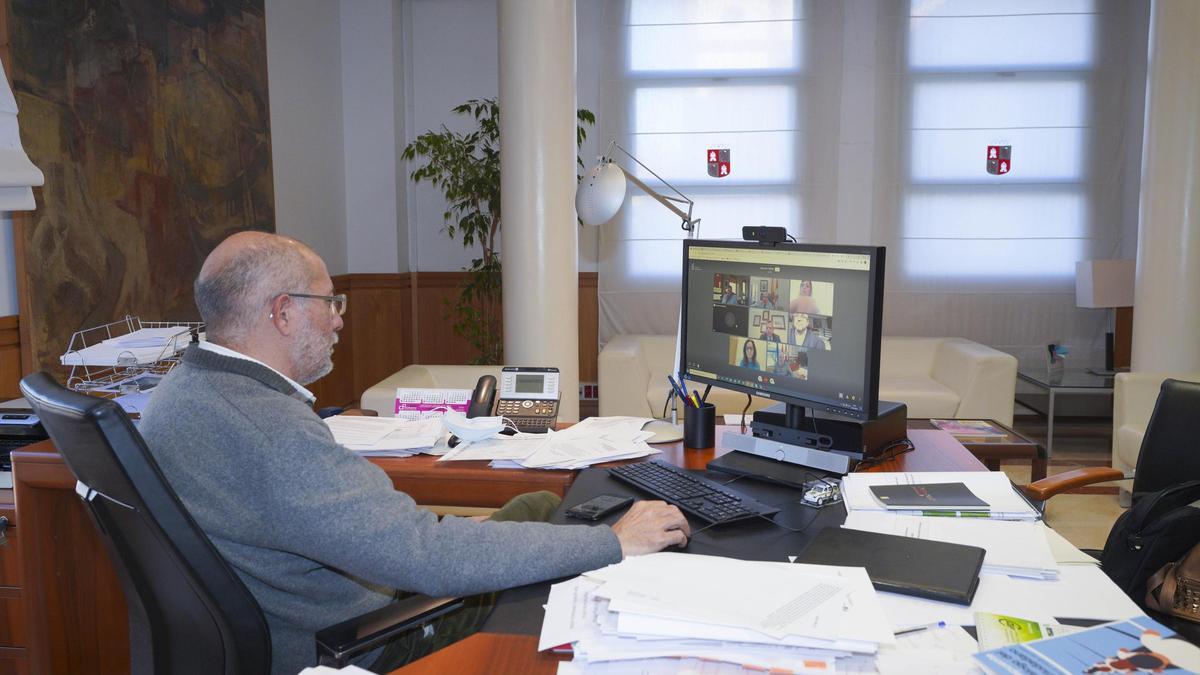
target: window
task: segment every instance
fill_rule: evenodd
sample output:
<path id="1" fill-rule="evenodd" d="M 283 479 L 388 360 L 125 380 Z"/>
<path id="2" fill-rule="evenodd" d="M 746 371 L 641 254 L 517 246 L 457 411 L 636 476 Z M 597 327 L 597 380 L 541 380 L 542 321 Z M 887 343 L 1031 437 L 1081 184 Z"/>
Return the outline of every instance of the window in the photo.
<path id="1" fill-rule="evenodd" d="M 1075 260 L 1088 259 L 1093 232 L 1091 208 L 1093 201 L 1089 149 L 1093 141 L 1092 100 L 1097 22 L 1092 0 L 911 0 L 907 31 L 908 152 L 901 162 L 908 180 L 901 202 L 900 265 L 904 277 L 990 280 L 1010 284 L 1019 279 L 1073 278 Z M 1004 174 L 988 173 L 988 146 L 1011 146 L 1011 163 Z"/>
<path id="2" fill-rule="evenodd" d="M 696 202 L 694 216 L 700 218 L 699 232 L 705 238 L 740 238 L 742 225 L 774 225 L 800 235 L 799 166 L 803 18 L 798 0 L 743 0 L 735 3 L 712 0 L 630 0 L 623 30 L 627 48 L 623 77 L 627 122 L 624 146 L 647 166 Z M 633 186 L 614 232 L 601 234 L 619 244 L 611 249 L 621 259 L 620 272 L 627 280 L 675 280 L 680 272 L 678 241 L 686 236 L 674 215 Z M 717 179 L 707 174 L 706 152 L 710 149 L 730 149 L 730 175 Z M 621 162 L 658 191 L 666 191 L 662 183 L 632 162 Z"/>

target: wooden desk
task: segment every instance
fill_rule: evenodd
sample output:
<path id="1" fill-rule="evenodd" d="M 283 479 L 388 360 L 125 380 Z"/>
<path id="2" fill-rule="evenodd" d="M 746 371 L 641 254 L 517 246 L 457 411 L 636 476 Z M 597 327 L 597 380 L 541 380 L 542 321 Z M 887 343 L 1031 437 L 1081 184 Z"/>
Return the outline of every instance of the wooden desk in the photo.
<path id="1" fill-rule="evenodd" d="M 115 571 L 87 513 L 74 491 L 76 481 L 49 440 L 13 453 L 17 528 L 23 534 L 17 557 L 11 549 L 0 549 L 0 566 L 7 567 L 15 556 L 22 576 L 10 592 L 0 581 L 0 600 L 15 592 L 18 607 L 23 611 L 25 640 L 28 670 L 9 671 L 48 674 L 88 672 L 123 673 L 129 670 L 127 608 Z M 394 484 L 420 502 L 480 506 L 498 506 L 517 494 L 542 488 L 563 495 L 577 473 L 565 471 L 492 470 L 483 462 L 435 463 L 435 457 L 421 456 L 406 458 L 372 458 L 392 479 Z M 984 466 L 949 435 L 939 431 L 915 431 L 911 434 L 917 449 L 876 467 L 884 471 L 985 470 Z M 702 469 L 707 462 L 727 451 L 721 447 L 688 451 L 679 443 L 664 447 L 663 459 L 691 469 Z M 0 657 L 0 670 L 6 662 Z"/>

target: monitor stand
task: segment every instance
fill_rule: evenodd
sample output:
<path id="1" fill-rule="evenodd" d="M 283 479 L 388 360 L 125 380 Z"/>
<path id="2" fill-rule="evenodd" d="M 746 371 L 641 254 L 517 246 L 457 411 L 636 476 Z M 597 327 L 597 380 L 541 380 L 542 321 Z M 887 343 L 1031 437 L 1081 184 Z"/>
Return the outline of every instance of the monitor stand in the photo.
<path id="1" fill-rule="evenodd" d="M 879 454 L 892 443 L 906 438 L 907 409 L 904 403 L 880 401 L 877 416 L 867 420 L 855 420 L 829 416 L 809 416 L 803 407 L 790 404 L 781 404 L 756 412 L 751 426 L 752 435 L 728 431 L 722 438 L 722 445 L 738 452 L 763 458 L 777 464 L 788 464 L 840 474 L 849 473 L 859 461 Z M 742 457 L 734 457 L 727 460 L 720 458 L 709 463 L 709 468 L 720 470 L 738 468 L 745 469 L 748 463 L 766 467 L 762 462 L 748 462 Z M 741 470 L 731 472 L 746 475 L 753 472 Z"/>

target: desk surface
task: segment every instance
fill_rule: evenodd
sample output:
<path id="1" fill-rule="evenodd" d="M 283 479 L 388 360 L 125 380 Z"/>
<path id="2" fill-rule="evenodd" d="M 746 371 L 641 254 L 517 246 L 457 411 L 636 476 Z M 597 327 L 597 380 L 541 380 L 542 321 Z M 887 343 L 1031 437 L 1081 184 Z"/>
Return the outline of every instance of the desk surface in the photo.
<path id="1" fill-rule="evenodd" d="M 537 639 L 549 586 L 548 582 L 509 590 L 502 594 L 498 605 L 481 632 L 394 672 L 405 675 L 450 672 L 467 674 L 497 672 L 554 673 L 560 661 L 571 658 L 536 651 Z M 777 516 L 778 521 L 803 532 L 795 533 L 766 522 L 744 522 L 706 531 L 694 536 L 687 550 L 695 553 L 754 559 L 780 559 L 802 551 L 809 537 L 825 526 L 839 524 L 846 513 L 840 505 L 816 511 L 795 504 Z M 945 431 L 912 429 L 909 434 L 915 449 L 870 470 L 876 471 L 965 471 L 986 470 L 982 463 Z M 607 477 L 602 470 L 593 469 L 582 472 L 564 502 L 563 508 L 584 500 L 599 491 L 636 494 L 633 490 Z M 666 459 L 689 468 L 702 469 L 707 461 L 727 451 L 720 447 L 701 451 L 680 451 L 682 455 L 666 454 Z M 796 498 L 794 490 L 753 481 L 739 482 L 733 486 L 751 492 L 753 496 L 774 495 L 777 504 Z"/>

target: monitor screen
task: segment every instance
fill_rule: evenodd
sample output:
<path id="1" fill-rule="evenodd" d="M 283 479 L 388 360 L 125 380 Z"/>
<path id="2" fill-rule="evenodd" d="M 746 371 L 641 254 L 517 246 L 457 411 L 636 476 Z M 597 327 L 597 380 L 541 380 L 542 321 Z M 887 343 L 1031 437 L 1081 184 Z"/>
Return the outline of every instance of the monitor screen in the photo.
<path id="1" fill-rule="evenodd" d="M 884 248 L 877 247 L 691 240 L 684 243 L 684 296 L 681 372 L 689 379 L 823 411 L 861 419 L 873 418 L 877 410 Z"/>

